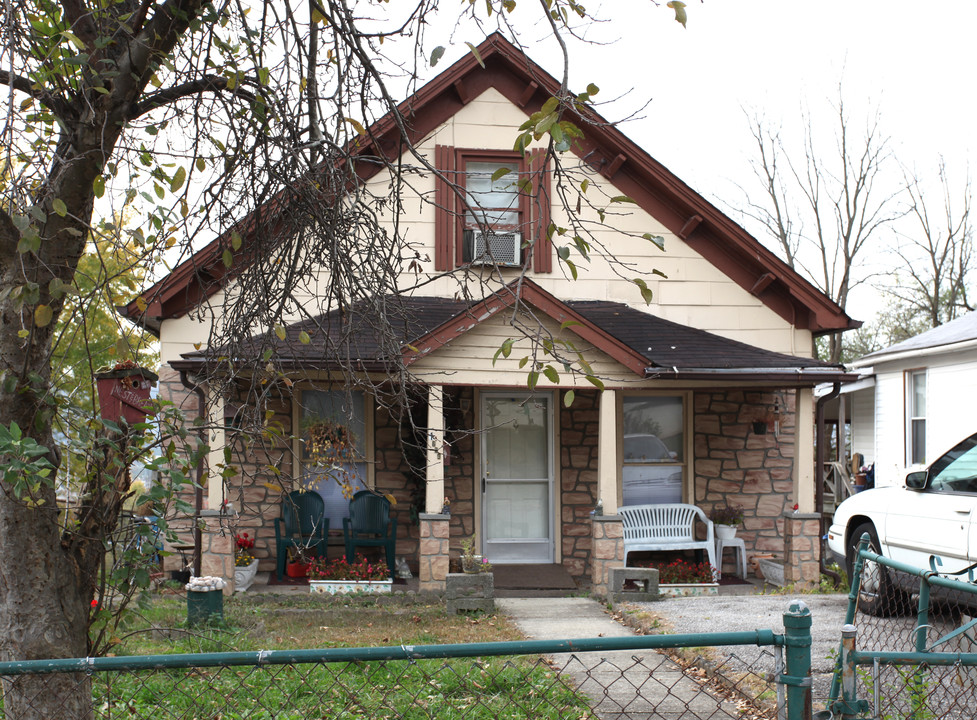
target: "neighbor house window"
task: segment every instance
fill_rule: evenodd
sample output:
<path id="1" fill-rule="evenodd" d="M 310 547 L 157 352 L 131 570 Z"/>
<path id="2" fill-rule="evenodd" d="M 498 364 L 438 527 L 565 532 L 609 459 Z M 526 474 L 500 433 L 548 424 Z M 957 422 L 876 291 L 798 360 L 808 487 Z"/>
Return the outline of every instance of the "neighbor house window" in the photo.
<path id="1" fill-rule="evenodd" d="M 475 150 L 437 146 L 435 156 L 439 176 L 436 183 L 435 270 L 449 270 L 466 264 L 488 264 L 504 267 L 521 266 L 527 259 L 527 253 L 532 252 L 531 269 L 536 272 L 552 272 L 552 245 L 549 235 L 552 199 L 549 174 L 543 150 L 533 150 L 523 155 L 517 152 L 497 150 Z"/>
<path id="2" fill-rule="evenodd" d="M 632 396 L 623 398 L 622 439 L 622 459 L 623 505 L 682 503 L 685 472 L 685 436 L 684 401 L 682 396 Z"/>
<path id="3" fill-rule="evenodd" d="M 342 519 L 348 516 L 348 497 L 344 496 L 344 484 L 353 492 L 367 487 L 366 438 L 367 429 L 364 394 L 360 391 L 330 390 L 303 390 L 300 394 L 299 420 L 302 435 L 301 468 L 302 488 L 319 493 L 323 498 L 330 531 L 342 530 Z"/>
<path id="4" fill-rule="evenodd" d="M 924 464 L 926 456 L 926 371 L 912 371 L 907 373 L 907 443 L 907 465 Z"/>

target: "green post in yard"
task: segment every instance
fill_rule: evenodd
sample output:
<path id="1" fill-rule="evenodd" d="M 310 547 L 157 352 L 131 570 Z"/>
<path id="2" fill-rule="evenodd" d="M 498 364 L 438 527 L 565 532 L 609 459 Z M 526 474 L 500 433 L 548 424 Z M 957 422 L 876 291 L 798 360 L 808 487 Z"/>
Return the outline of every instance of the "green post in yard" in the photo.
<path id="1" fill-rule="evenodd" d="M 786 685 L 787 711 L 787 720 L 809 720 L 812 716 L 811 637 L 812 618 L 810 610 L 803 601 L 794 600 L 783 617 L 785 637 L 786 671 L 779 681 Z"/>

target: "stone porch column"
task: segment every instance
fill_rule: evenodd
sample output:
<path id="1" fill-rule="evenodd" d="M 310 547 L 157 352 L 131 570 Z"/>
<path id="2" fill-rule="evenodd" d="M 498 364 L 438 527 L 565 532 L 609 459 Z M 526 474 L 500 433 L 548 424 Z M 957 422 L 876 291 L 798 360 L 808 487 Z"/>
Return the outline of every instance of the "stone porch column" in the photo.
<path id="1" fill-rule="evenodd" d="M 450 516 L 438 514 L 422 513 L 420 517 L 419 580 L 418 590 L 422 592 L 444 592 L 449 566 L 450 548 L 449 533 Z"/>
<path id="2" fill-rule="evenodd" d="M 432 384 L 428 390 L 427 440 L 425 512 L 419 515 L 420 537 L 418 554 L 419 568 L 419 591 L 444 593 L 449 568 L 450 548 L 450 516 L 441 514 L 445 497 L 443 388 Z"/>
<path id="3" fill-rule="evenodd" d="M 599 395 L 598 454 L 598 478 L 597 489 L 598 499 L 602 501 L 605 515 L 614 515 L 617 511 L 618 485 L 618 431 L 616 394 L 614 390 L 604 389 Z"/>
<path id="4" fill-rule="evenodd" d="M 784 526 L 785 582 L 794 583 L 800 588 L 813 588 L 820 582 L 820 523 L 818 514 L 786 511 L 784 515 Z"/>
<path id="5" fill-rule="evenodd" d="M 592 581 L 592 592 L 601 597 L 608 597 L 611 578 L 610 568 L 624 566 L 623 536 L 623 526 L 619 515 L 606 515 L 600 516 L 594 516 L 592 524 L 592 550 L 591 559 Z"/>

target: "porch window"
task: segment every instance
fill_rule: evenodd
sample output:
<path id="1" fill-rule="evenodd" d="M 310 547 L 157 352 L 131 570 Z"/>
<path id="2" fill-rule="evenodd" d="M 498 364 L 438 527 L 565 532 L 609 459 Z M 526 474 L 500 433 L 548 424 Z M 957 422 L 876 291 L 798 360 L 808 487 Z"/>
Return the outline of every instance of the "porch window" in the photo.
<path id="1" fill-rule="evenodd" d="M 684 447 L 684 402 L 682 396 L 633 396 L 623 398 L 622 446 L 623 456 L 622 480 L 623 484 L 623 505 L 674 503 L 682 502 L 685 470 Z"/>
<path id="2" fill-rule="evenodd" d="M 367 487 L 365 400 L 362 390 L 348 393 L 344 390 L 303 390 L 300 395 L 300 420 L 302 432 L 301 475 L 303 488 L 318 492 L 323 498 L 330 531 L 341 530 L 343 518 L 348 517 L 348 497 L 344 497 L 342 483 L 348 483 L 353 492 Z M 313 436 L 327 438 L 317 449 L 313 444 Z"/>
<path id="3" fill-rule="evenodd" d="M 907 453 L 907 465 L 924 464 L 926 456 L 926 370 L 908 372 L 906 385 L 907 393 L 906 443 Z"/>

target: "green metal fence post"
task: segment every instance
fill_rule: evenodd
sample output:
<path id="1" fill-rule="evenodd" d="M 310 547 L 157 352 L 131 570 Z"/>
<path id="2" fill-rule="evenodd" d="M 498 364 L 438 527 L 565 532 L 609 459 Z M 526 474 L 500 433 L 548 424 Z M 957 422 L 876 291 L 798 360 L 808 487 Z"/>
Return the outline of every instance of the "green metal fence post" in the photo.
<path id="1" fill-rule="evenodd" d="M 811 637 L 812 618 L 810 610 L 803 601 L 794 600 L 783 617 L 785 630 L 786 672 L 779 678 L 780 682 L 787 686 L 787 720 L 810 720 L 812 716 Z"/>

